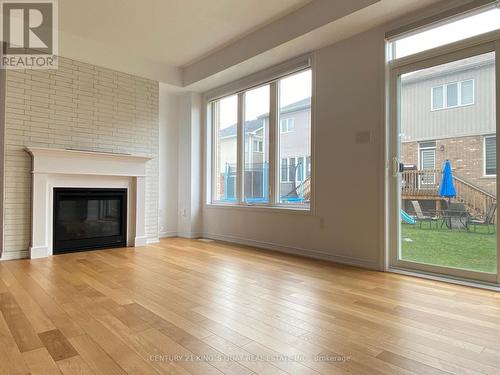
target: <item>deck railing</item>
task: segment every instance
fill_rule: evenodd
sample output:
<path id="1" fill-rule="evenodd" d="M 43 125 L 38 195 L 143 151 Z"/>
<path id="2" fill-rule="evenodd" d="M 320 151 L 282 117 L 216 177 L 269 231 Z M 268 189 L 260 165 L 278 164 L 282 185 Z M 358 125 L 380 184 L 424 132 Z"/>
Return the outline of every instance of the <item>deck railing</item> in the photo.
<path id="1" fill-rule="evenodd" d="M 420 197 L 430 199 L 439 199 L 438 191 L 442 176 L 441 170 L 427 169 L 425 170 L 407 170 L 402 172 L 401 177 L 401 191 L 403 199 L 419 199 Z M 471 213 L 476 216 L 485 216 L 491 204 L 496 203 L 496 196 L 465 180 L 455 175 L 453 175 L 455 189 L 457 194 L 454 200 L 465 204 Z"/>
<path id="2" fill-rule="evenodd" d="M 401 173 L 401 183 L 402 195 L 411 197 L 426 196 L 437 196 L 438 187 L 441 179 L 441 171 L 430 169 L 424 170 L 407 170 Z"/>
<path id="3" fill-rule="evenodd" d="M 484 217 L 488 211 L 490 206 L 494 203 L 496 203 L 496 196 L 454 175 L 454 181 L 455 189 L 457 194 L 456 199 L 457 200 L 464 203 L 469 209 L 473 214 Z"/>

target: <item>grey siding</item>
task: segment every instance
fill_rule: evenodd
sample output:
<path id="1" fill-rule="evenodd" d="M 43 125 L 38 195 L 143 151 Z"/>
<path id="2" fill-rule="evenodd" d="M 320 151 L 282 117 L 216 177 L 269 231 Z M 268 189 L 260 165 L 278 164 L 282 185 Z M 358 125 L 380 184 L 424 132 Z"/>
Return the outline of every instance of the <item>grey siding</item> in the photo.
<path id="1" fill-rule="evenodd" d="M 457 70 L 456 65 L 453 70 L 443 71 L 439 73 L 418 78 L 420 73 L 414 73 L 402 78 L 401 87 L 401 124 L 402 142 L 438 139 L 495 133 L 495 66 L 493 60 L 483 61 L 479 64 L 471 66 L 466 69 Z M 474 104 L 466 106 L 431 111 L 431 88 L 440 85 L 474 78 L 475 91 L 474 96 Z"/>

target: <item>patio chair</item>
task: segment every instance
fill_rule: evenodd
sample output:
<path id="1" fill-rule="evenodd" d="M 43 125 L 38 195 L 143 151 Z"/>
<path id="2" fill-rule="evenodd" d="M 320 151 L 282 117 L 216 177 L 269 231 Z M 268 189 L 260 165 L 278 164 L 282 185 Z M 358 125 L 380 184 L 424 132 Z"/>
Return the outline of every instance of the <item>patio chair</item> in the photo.
<path id="1" fill-rule="evenodd" d="M 492 203 L 490 206 L 484 219 L 474 218 L 471 219 L 470 222 L 474 227 L 474 233 L 476 230 L 476 226 L 479 225 L 486 225 L 489 234 L 490 232 L 490 226 L 492 226 L 493 232 L 494 234 L 495 232 L 495 224 L 494 226 L 495 212 L 497 207 L 497 203 Z"/>
<path id="2" fill-rule="evenodd" d="M 417 222 L 419 222 L 419 225 L 421 229 L 422 227 L 422 223 L 425 222 L 429 222 L 429 228 L 432 229 L 432 223 L 436 223 L 436 229 L 437 227 L 439 218 L 435 215 L 424 215 L 424 214 L 418 201 L 415 200 L 411 201 L 416 215 Z"/>

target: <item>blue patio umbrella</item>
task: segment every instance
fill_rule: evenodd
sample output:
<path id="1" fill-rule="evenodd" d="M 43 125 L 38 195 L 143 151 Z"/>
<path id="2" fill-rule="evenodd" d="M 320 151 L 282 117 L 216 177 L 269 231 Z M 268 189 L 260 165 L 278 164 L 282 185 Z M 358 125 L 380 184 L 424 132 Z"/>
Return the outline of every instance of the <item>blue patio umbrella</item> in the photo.
<path id="1" fill-rule="evenodd" d="M 455 187 L 454 186 L 452 172 L 450 160 L 446 160 L 442 172 L 442 179 L 439 191 L 439 196 L 448 198 L 455 197 L 456 195 Z"/>

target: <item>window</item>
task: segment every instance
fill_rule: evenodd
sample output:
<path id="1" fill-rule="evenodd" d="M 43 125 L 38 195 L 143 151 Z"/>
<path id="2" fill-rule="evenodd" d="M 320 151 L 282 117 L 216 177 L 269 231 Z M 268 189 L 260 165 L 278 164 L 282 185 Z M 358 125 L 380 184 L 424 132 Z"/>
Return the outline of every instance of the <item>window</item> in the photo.
<path id="1" fill-rule="evenodd" d="M 421 32 L 413 33 L 398 38 L 390 42 L 390 59 L 397 59 L 451 43 L 455 42 L 496 30 L 500 28 L 500 8 L 492 5 L 479 12 L 475 11 L 464 17 L 463 15 L 459 16 L 453 21 L 444 24 L 439 24 L 423 29 Z"/>
<path id="2" fill-rule="evenodd" d="M 431 92 L 431 105 L 432 110 L 436 110 L 474 104 L 474 80 L 472 79 L 463 81 L 445 84 L 443 85 L 432 87 Z"/>
<path id="3" fill-rule="evenodd" d="M 485 176 L 496 176 L 496 136 L 488 136 L 484 138 L 484 157 L 485 173 L 484 171 Z"/>
<path id="4" fill-rule="evenodd" d="M 457 82 L 452 84 L 448 84 L 446 87 L 446 106 L 449 107 L 453 107 L 458 105 L 458 86 Z"/>
<path id="5" fill-rule="evenodd" d="M 436 182 L 436 176 L 434 172 L 436 168 L 436 141 L 428 141 L 419 143 L 419 169 L 421 170 L 432 171 L 429 173 L 422 173 L 419 177 L 420 185 L 434 185 Z"/>
<path id="6" fill-rule="evenodd" d="M 253 152 L 257 152 L 262 153 L 263 151 L 263 141 L 255 140 L 254 141 Z"/>
<path id="7" fill-rule="evenodd" d="M 433 87 L 432 90 L 432 110 L 441 109 L 444 107 L 444 91 L 443 86 L 439 86 L 437 87 Z"/>
<path id="8" fill-rule="evenodd" d="M 269 163 L 269 151 L 268 153 L 269 134 L 270 85 L 266 85 L 247 91 L 243 94 L 244 102 L 244 143 L 252 146 L 249 150 L 245 150 L 244 159 L 243 189 L 244 201 L 248 203 L 267 203 L 269 200 L 269 185 L 268 181 Z"/>
<path id="9" fill-rule="evenodd" d="M 293 119 L 293 133 L 290 134 L 282 132 L 279 137 L 279 156 L 281 160 L 288 157 L 288 181 L 280 184 L 279 189 L 279 202 L 283 204 L 307 204 L 310 198 L 310 194 L 308 188 L 309 184 L 304 179 L 304 158 L 310 157 L 311 151 L 311 125 L 310 121 L 311 113 L 311 71 L 309 70 L 282 79 L 278 82 L 279 100 L 279 107 L 278 116 L 282 125 L 281 120 L 286 120 L 289 125 L 289 120 Z M 283 170 L 279 173 L 283 176 Z"/>
<path id="10" fill-rule="evenodd" d="M 211 177 L 211 202 L 217 202 L 246 205 L 255 204 L 272 206 L 281 205 L 307 209 L 310 203 L 311 151 L 311 86 L 312 76 L 310 68 L 280 78 L 258 87 L 212 101 L 208 105 L 209 122 L 211 126 L 211 143 L 208 148 L 212 152 Z"/>
<path id="11" fill-rule="evenodd" d="M 236 145 L 237 133 L 237 96 L 233 95 L 220 100 L 214 103 L 213 109 L 214 113 L 215 143 L 214 167 L 215 171 L 214 176 L 213 187 L 215 191 L 214 198 L 215 201 L 223 201 L 230 202 L 236 200 L 237 153 Z"/>
<path id="12" fill-rule="evenodd" d="M 474 81 L 472 80 L 466 80 L 468 81 L 463 81 L 461 84 L 461 103 L 462 105 L 466 105 L 473 104 L 474 100 Z"/>
<path id="13" fill-rule="evenodd" d="M 300 182 L 304 181 L 304 176 L 310 177 L 310 165 L 307 167 L 304 163 L 305 158 L 301 156 L 302 157 L 297 157 L 283 158 L 281 161 L 281 182 L 288 183 L 296 182 Z M 310 157 L 307 157 L 308 161 L 310 162 Z"/>
<path id="14" fill-rule="evenodd" d="M 285 133 L 294 131 L 295 124 L 294 122 L 294 118 L 286 118 L 280 120 L 280 129 L 281 133 Z"/>

